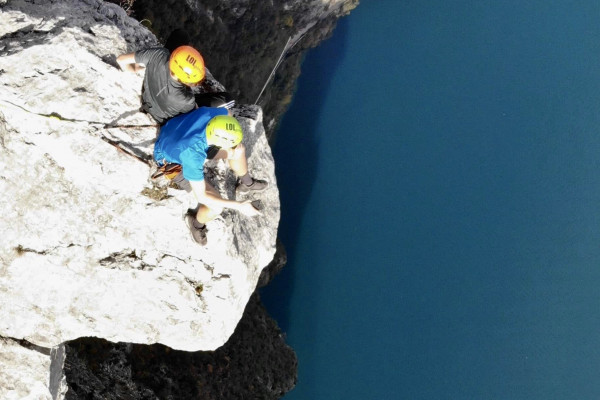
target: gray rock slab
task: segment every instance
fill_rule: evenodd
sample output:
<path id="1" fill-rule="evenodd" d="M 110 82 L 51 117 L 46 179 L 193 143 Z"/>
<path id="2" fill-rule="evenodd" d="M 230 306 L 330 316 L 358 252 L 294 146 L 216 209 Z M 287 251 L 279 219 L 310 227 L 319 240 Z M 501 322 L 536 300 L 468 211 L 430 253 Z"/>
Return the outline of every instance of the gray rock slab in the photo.
<path id="1" fill-rule="evenodd" d="M 178 350 L 213 350 L 226 342 L 236 326 L 262 270 L 273 258 L 280 207 L 271 152 L 263 131 L 261 109 L 251 106 L 234 109 L 244 129 L 250 172 L 272 183 L 260 198 L 265 207 L 262 216 L 250 218 L 228 209 L 209 225 L 209 244 L 204 249 L 192 241 L 182 218 L 196 203 L 190 195 L 150 181 L 151 168 L 141 160 L 150 159 L 157 130 L 149 116 L 138 112 L 142 75 L 119 71 L 114 62 L 116 55 L 157 43 L 154 36 L 114 5 L 95 0 L 38 1 L 12 0 L 3 5 L 0 20 L 0 189 L 4 197 L 0 205 L 0 336 L 24 339 L 39 346 L 52 347 L 79 337 L 98 337 L 117 342 L 161 343 Z M 222 161 L 208 165 L 207 176 L 225 197 L 234 198 L 235 178 Z"/>

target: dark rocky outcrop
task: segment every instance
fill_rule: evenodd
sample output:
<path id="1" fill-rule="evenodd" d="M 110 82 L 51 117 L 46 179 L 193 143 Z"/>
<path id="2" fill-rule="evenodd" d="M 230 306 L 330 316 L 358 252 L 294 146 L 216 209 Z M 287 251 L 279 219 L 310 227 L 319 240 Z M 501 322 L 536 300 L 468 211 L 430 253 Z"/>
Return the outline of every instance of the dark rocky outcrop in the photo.
<path id="1" fill-rule="evenodd" d="M 204 352 L 189 352 L 177 351 L 161 345 L 150 346 L 109 342 L 93 338 L 83 338 L 66 343 L 65 379 L 69 388 L 65 398 L 72 400 L 90 399 L 105 400 L 197 399 L 202 400 L 277 399 L 293 388 L 296 382 L 297 361 L 295 353 L 285 342 L 285 338 L 275 322 L 268 314 L 260 301 L 259 294 L 255 293 L 251 298 L 237 327 L 228 342 L 216 351 Z M 279 243 L 274 260 L 263 272 L 258 284 L 267 284 L 270 276 L 280 271 L 286 261 L 284 248 Z"/>
<path id="2" fill-rule="evenodd" d="M 241 103 L 254 104 L 288 40 L 295 44 L 288 52 L 258 103 L 264 111 L 265 128 L 269 138 L 273 134 L 280 118 L 291 101 L 296 81 L 300 73 L 300 65 L 305 51 L 317 45 L 331 34 L 340 16 L 345 15 L 358 4 L 358 0 L 283 0 L 278 1 L 258 0 L 139 0 L 133 3 L 133 16 L 144 23 L 164 43 L 174 30 L 181 29 L 189 35 L 192 44 L 200 50 L 208 67 L 214 75 L 234 96 Z"/>

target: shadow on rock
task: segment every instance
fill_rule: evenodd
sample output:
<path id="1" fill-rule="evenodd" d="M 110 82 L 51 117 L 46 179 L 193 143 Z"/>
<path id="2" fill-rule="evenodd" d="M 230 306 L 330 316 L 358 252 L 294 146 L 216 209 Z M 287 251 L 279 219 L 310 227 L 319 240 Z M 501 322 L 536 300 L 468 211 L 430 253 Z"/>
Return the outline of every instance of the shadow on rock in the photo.
<path id="1" fill-rule="evenodd" d="M 255 293 L 251 298 L 240 322 L 230 340 L 223 347 L 211 352 L 190 352 L 176 351 L 161 345 L 114 344 L 107 341 L 93 338 L 83 338 L 67 343 L 66 349 L 65 374 L 69 389 L 65 398 L 69 400 L 94 399 L 112 400 L 123 399 L 215 399 L 279 399 L 296 384 L 297 359 L 293 350 L 285 344 L 284 338 L 276 323 L 267 314 L 260 301 L 259 295 Z"/>

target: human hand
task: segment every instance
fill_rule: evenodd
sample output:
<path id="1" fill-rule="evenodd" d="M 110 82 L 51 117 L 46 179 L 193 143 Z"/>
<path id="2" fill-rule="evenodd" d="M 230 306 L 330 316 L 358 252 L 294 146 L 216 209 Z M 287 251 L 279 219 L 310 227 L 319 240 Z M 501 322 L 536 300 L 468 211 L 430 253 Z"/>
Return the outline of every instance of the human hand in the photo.
<path id="1" fill-rule="evenodd" d="M 251 200 L 248 200 L 241 202 L 238 208 L 238 212 L 239 211 L 243 214 L 251 217 L 261 215 L 261 213 L 258 208 L 256 208 L 252 203 L 254 202 Z"/>

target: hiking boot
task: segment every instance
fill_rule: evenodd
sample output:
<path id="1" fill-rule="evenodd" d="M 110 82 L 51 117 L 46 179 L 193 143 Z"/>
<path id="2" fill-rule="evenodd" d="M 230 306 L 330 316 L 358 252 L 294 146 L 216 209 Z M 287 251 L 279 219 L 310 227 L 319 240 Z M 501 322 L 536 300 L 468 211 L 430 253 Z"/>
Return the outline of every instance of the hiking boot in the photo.
<path id="1" fill-rule="evenodd" d="M 207 243 L 207 228 L 205 224 L 200 228 L 196 227 L 200 224 L 196 219 L 195 215 L 188 213 L 185 218 L 186 219 L 186 223 L 190 231 L 193 240 L 202 246 L 205 246 Z"/>
<path id="2" fill-rule="evenodd" d="M 250 185 L 246 185 L 241 182 L 239 182 L 236 188 L 236 192 L 242 194 L 244 194 L 252 192 L 260 192 L 264 190 L 268 187 L 268 182 L 264 181 L 266 180 L 261 180 L 252 178 L 252 184 Z"/>

